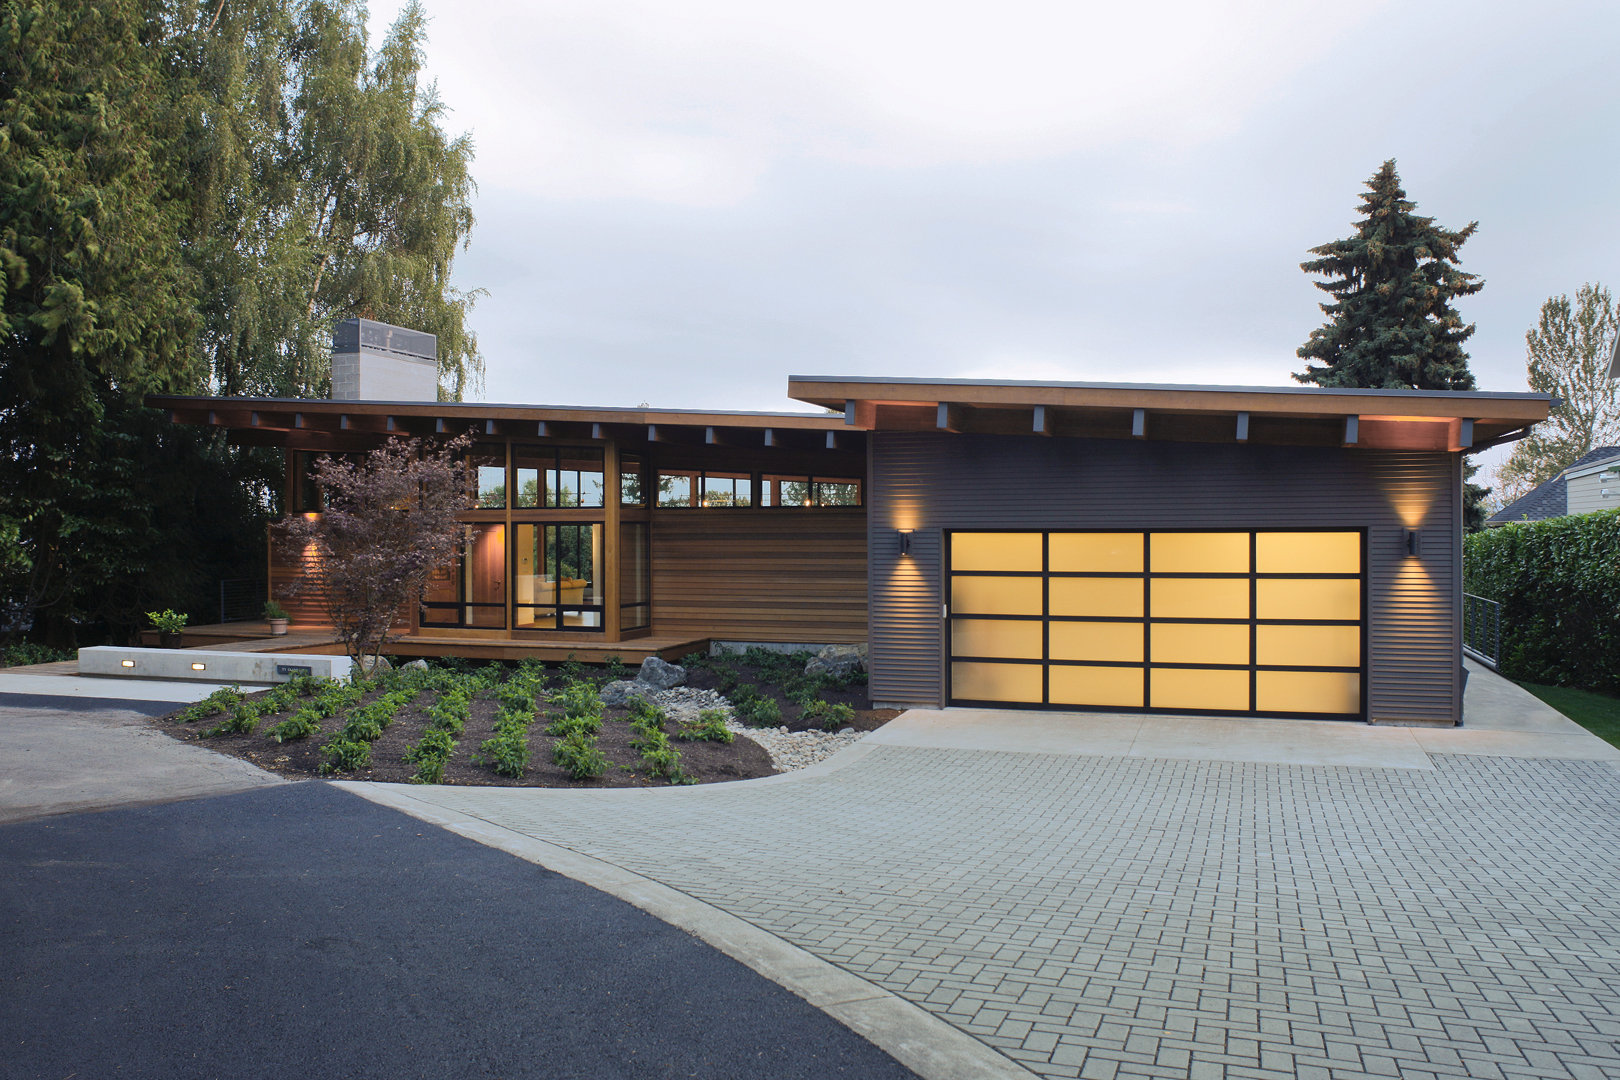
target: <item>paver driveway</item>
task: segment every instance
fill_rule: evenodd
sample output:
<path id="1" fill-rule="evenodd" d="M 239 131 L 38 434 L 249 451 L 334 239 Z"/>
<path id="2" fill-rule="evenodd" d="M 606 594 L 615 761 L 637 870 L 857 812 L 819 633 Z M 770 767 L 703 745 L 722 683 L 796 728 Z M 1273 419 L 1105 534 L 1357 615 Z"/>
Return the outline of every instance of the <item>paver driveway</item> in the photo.
<path id="1" fill-rule="evenodd" d="M 1356 767 L 1076 754 L 1017 753 L 885 744 L 822 776 L 691 789 L 615 792 L 411 789 L 409 795 L 590 855 L 693 894 L 920 1005 L 1043 1076 L 1311 1077 L 1595 1077 L 1620 1075 L 1620 774 L 1611 762 L 1427 753 L 1421 767 Z"/>

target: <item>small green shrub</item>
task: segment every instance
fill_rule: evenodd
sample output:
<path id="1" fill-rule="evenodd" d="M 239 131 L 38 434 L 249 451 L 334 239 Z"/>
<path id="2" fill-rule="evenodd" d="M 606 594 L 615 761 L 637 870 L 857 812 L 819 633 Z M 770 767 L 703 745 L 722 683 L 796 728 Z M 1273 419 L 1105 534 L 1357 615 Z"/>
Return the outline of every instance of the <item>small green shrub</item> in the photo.
<path id="1" fill-rule="evenodd" d="M 147 616 L 153 627 L 161 633 L 170 634 L 180 633 L 188 622 L 188 615 L 177 612 L 172 609 L 166 609 L 160 612 L 146 612 Z"/>
<path id="2" fill-rule="evenodd" d="M 833 703 L 817 700 L 806 707 L 803 714 L 804 718 L 816 724 L 826 731 L 835 731 L 849 725 L 854 720 L 854 710 L 850 705 L 842 703 Z"/>
<path id="3" fill-rule="evenodd" d="M 177 722 L 188 724 L 216 715 L 234 711 L 242 703 L 244 696 L 238 687 L 232 686 L 218 689 L 206 697 L 182 710 L 174 716 Z"/>
<path id="4" fill-rule="evenodd" d="M 673 782 L 684 776 L 679 766 L 679 753 L 666 742 L 663 746 L 644 749 L 641 754 L 643 764 L 649 774 L 654 777 L 667 779 Z"/>
<path id="5" fill-rule="evenodd" d="M 628 708 L 628 718 L 632 724 L 639 722 L 651 723 L 661 727 L 665 719 L 665 714 L 661 707 L 649 699 L 637 697 L 632 699 Z"/>
<path id="6" fill-rule="evenodd" d="M 508 728 L 497 732 L 480 744 L 478 756 L 473 759 L 476 764 L 489 764 L 498 775 L 516 778 L 522 777 L 529 760 L 527 729 Z"/>
<path id="7" fill-rule="evenodd" d="M 276 600 L 272 599 L 266 601 L 262 610 L 262 617 L 268 620 L 288 619 L 289 615 L 285 608 Z"/>
<path id="8" fill-rule="evenodd" d="M 331 740 L 322 747 L 322 754 L 325 759 L 320 767 L 320 774 L 331 775 L 340 772 L 351 772 L 369 766 L 371 746 L 367 741 L 339 737 Z"/>
<path id="9" fill-rule="evenodd" d="M 820 676 L 808 676 L 801 672 L 790 676 L 781 683 L 784 694 L 790 701 L 803 707 L 809 707 L 828 687 L 828 681 Z"/>
<path id="10" fill-rule="evenodd" d="M 778 726 L 782 720 L 780 707 L 773 697 L 756 696 L 746 702 L 734 705 L 734 713 L 741 722 L 750 727 L 761 728 Z"/>
<path id="11" fill-rule="evenodd" d="M 269 736 L 279 744 L 309 737 L 319 733 L 321 717 L 309 709 L 299 709 L 286 719 L 275 725 L 268 732 Z"/>
<path id="12" fill-rule="evenodd" d="M 593 736 L 600 734 L 602 723 L 600 718 L 584 716 L 573 716 L 565 714 L 555 714 L 545 729 L 546 734 L 557 737 L 566 737 L 577 732 Z"/>
<path id="13" fill-rule="evenodd" d="M 630 670 L 617 654 L 611 654 L 605 659 L 604 672 L 610 681 L 626 680 L 630 678 Z"/>
<path id="14" fill-rule="evenodd" d="M 7 645 L 0 652 L 0 667 L 27 666 L 65 661 L 74 659 L 76 654 L 71 650 L 54 649 L 42 644 L 30 642 L 16 642 Z"/>
<path id="15" fill-rule="evenodd" d="M 702 740 L 728 744 L 734 742 L 734 733 L 727 728 L 724 714 L 716 710 L 704 710 L 695 721 L 682 721 L 678 726 L 676 738 L 687 741 Z"/>
<path id="16" fill-rule="evenodd" d="M 257 727 L 261 719 L 259 714 L 252 704 L 245 704 L 229 712 L 222 721 L 201 733 L 203 738 L 210 738 L 233 734 L 251 734 Z"/>
<path id="17" fill-rule="evenodd" d="M 447 731 L 430 729 L 425 731 L 421 739 L 407 748 L 404 757 L 407 762 L 417 766 L 417 771 L 411 778 L 411 783 L 426 784 L 441 784 L 445 767 L 457 744 Z"/>
<path id="18" fill-rule="evenodd" d="M 708 654 L 700 652 L 694 652 L 682 657 L 679 665 L 689 670 L 708 667 L 712 667 L 712 659 Z"/>
<path id="19" fill-rule="evenodd" d="M 557 743 L 553 750 L 553 761 L 566 772 L 571 779 L 578 780 L 599 778 L 605 773 L 608 763 L 598 746 L 596 738 L 582 731 L 574 731 Z"/>

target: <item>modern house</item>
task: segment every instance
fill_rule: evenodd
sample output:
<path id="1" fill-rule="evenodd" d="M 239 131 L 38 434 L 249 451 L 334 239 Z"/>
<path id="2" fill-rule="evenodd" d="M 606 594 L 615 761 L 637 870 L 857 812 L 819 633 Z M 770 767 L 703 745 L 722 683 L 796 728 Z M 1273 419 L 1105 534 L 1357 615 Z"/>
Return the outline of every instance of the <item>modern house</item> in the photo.
<path id="1" fill-rule="evenodd" d="M 424 346 L 364 322 L 347 337 L 358 363 L 338 357 L 331 401 L 150 397 L 177 422 L 228 427 L 233 441 L 287 450 L 287 511 L 319 513 L 306 480 L 311 455 L 364 450 L 393 435 L 448 436 L 473 431 L 476 482 L 465 518 L 475 538 L 460 566 L 447 567 L 410 621 L 398 651 L 499 657 L 681 653 L 714 640 L 821 643 L 869 641 L 871 693 L 875 703 L 1186 712 L 1447 724 L 1460 720 L 1462 456 L 1516 437 L 1547 416 L 1552 399 L 1540 394 L 791 377 L 788 395 L 823 412 L 746 413 L 437 402 L 426 365 L 414 382 L 408 360 Z M 272 556 L 272 590 L 304 573 L 297 555 Z M 307 601 L 294 620 L 319 621 L 319 607 Z"/>
<path id="2" fill-rule="evenodd" d="M 1535 521 L 1620 507 L 1620 447 L 1607 446 L 1594 449 L 1555 476 L 1490 516 L 1485 523 L 1490 528 L 1523 521 Z"/>

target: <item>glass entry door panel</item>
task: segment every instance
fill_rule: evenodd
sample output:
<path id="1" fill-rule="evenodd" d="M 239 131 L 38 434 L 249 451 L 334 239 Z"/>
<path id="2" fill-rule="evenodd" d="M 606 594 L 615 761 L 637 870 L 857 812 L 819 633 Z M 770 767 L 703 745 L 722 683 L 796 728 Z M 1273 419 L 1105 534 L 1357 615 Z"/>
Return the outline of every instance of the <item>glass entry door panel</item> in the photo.
<path id="1" fill-rule="evenodd" d="M 599 523 L 534 524 L 515 525 L 515 552 L 514 628 L 540 630 L 599 630 L 603 629 L 602 568 L 604 526 Z"/>
<path id="2" fill-rule="evenodd" d="M 504 629 L 506 625 L 506 527 L 501 524 L 469 525 L 470 539 L 465 554 L 455 565 L 436 572 L 431 579 L 421 607 L 420 624 L 425 627 Z"/>
<path id="3" fill-rule="evenodd" d="M 1264 715 L 1359 716 L 1364 678 L 1363 535 L 1360 531 L 1167 531 L 959 532 L 949 534 L 948 629 L 950 699 L 957 703 Z"/>

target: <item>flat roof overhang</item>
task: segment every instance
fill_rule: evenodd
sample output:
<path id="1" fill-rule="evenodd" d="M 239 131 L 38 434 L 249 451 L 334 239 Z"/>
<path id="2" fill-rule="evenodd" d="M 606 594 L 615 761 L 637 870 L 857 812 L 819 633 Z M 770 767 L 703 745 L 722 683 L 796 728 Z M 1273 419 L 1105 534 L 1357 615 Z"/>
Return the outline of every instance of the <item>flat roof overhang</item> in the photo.
<path id="1" fill-rule="evenodd" d="M 851 429 L 838 414 L 674 410 L 452 402 L 398 402 L 148 395 L 144 403 L 167 413 L 171 422 L 230 429 L 232 442 L 244 445 L 266 445 L 320 451 L 338 451 L 374 445 L 378 436 L 452 437 L 470 432 L 474 437 L 593 440 L 613 438 L 619 442 L 779 448 L 795 450 L 865 450 L 865 433 Z"/>
<path id="2" fill-rule="evenodd" d="M 1012 382 L 813 376 L 791 376 L 788 393 L 793 399 L 844 412 L 843 422 L 852 429 L 1219 442 L 1472 452 L 1522 437 L 1559 402 L 1549 394 L 1509 392 L 1389 390 L 1103 383 Z"/>

